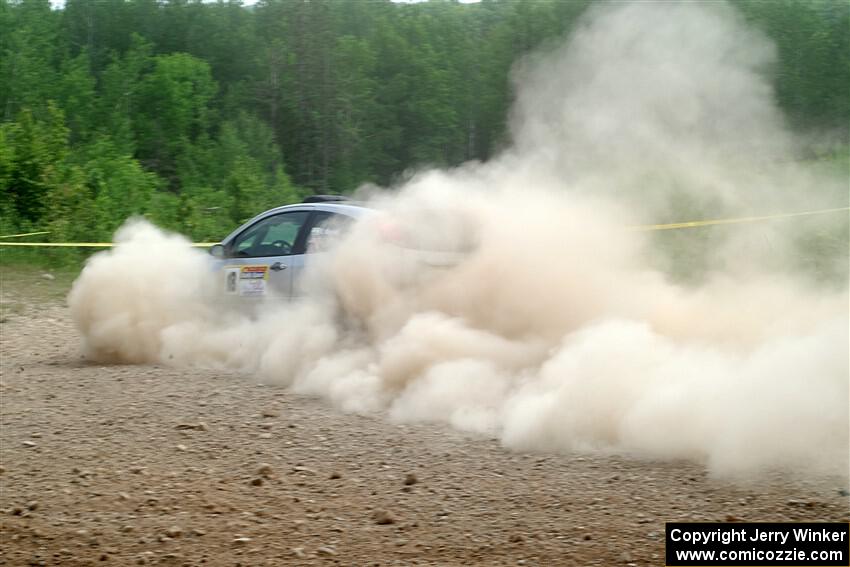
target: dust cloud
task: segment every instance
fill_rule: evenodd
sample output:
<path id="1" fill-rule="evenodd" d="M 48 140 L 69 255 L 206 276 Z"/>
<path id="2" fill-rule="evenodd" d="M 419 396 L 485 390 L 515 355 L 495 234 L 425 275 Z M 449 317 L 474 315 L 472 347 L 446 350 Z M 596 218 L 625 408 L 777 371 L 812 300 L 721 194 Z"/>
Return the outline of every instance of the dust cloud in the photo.
<path id="1" fill-rule="evenodd" d="M 719 475 L 743 476 L 778 470 L 804 475 L 848 476 L 848 318 L 846 214 L 659 233 L 633 228 L 648 223 L 846 206 L 846 180 L 834 179 L 795 160 L 799 148 L 775 104 L 768 76 L 775 57 L 774 46 L 727 5 L 716 3 L 653 3 L 608 4 L 590 11 L 565 45 L 521 60 L 513 74 L 518 96 L 511 117 L 512 146 L 490 162 L 416 173 L 398 188 L 363 191 L 377 213 L 358 223 L 331 253 L 316 256 L 302 285 L 308 297 L 293 303 L 268 299 L 251 313 L 224 308 L 207 255 L 140 220 L 132 220 L 116 234 L 116 247 L 91 258 L 68 299 L 90 359 L 234 368 L 263 380 L 326 399 L 344 411 L 382 414 L 396 422 L 442 422 L 464 431 L 499 438 L 506 447 L 526 451 L 612 451 L 652 458 L 697 460 Z M 827 271 L 801 270 L 812 235 L 837 234 L 839 252 L 819 262 Z M 444 256 L 388 243 L 381 229 L 388 218 Z"/>

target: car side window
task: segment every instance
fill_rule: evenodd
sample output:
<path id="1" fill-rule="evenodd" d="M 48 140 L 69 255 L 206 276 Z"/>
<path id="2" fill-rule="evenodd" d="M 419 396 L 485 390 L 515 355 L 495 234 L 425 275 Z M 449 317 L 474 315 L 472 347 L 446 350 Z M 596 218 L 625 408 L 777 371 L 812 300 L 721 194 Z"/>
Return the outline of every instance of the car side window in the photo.
<path id="1" fill-rule="evenodd" d="M 233 257 L 260 257 L 289 255 L 297 253 L 296 247 L 299 233 L 309 215 L 309 211 L 293 211 L 279 214 L 262 219 L 244 231 L 236 238 L 231 246 Z"/>
<path id="2" fill-rule="evenodd" d="M 327 252 L 346 234 L 354 219 L 346 215 L 337 214 L 321 211 L 315 214 L 308 233 L 305 249 L 307 253 L 314 253 Z"/>

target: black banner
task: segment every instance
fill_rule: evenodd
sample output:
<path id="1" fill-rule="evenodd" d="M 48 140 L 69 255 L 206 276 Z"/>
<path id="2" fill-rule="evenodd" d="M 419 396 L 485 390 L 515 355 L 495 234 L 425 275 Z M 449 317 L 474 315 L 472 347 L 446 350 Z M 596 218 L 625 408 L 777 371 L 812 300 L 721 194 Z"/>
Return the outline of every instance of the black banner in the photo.
<path id="1" fill-rule="evenodd" d="M 666 523 L 666 565 L 695 567 L 702 566 L 850 566 L 850 523 Z"/>

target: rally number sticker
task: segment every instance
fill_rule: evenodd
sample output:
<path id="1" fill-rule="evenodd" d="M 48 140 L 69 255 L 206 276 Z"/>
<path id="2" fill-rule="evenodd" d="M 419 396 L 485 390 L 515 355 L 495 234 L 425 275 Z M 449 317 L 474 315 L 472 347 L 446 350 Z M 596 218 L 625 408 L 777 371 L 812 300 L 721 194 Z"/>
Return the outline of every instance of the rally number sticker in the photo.
<path id="1" fill-rule="evenodd" d="M 228 266 L 224 268 L 225 288 L 225 293 L 229 295 L 250 296 L 262 296 L 266 294 L 269 273 L 269 269 L 267 265 Z"/>

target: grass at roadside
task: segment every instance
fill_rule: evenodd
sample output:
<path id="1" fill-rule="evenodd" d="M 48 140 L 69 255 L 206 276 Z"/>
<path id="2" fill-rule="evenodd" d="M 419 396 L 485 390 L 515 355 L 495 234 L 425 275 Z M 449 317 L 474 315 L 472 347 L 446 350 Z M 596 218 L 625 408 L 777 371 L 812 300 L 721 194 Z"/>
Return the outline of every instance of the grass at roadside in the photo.
<path id="1" fill-rule="evenodd" d="M 24 263 L 10 262 L 3 259 L 0 263 L 0 322 L 5 322 L 11 317 L 26 313 L 28 309 L 37 308 L 41 304 L 49 304 L 64 303 L 66 297 L 74 280 L 81 270 L 81 266 L 62 266 L 55 269 L 49 269 Z"/>

